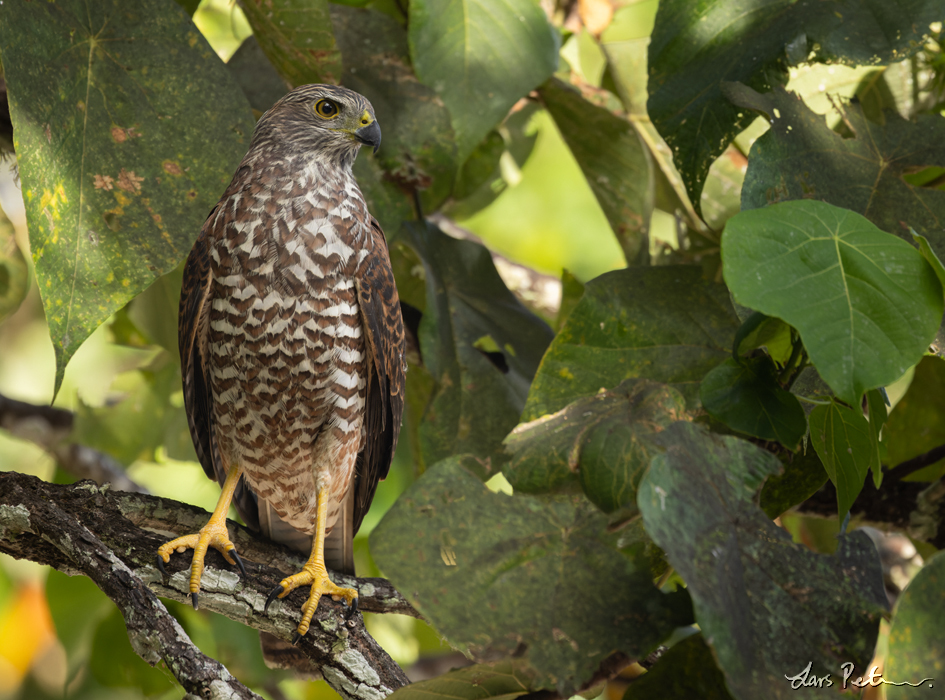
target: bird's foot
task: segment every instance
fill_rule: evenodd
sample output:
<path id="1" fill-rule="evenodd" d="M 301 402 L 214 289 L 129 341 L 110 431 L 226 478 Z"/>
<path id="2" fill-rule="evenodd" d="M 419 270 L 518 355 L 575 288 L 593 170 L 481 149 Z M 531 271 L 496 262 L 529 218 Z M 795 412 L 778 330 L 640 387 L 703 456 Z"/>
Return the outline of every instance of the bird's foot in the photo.
<path id="1" fill-rule="evenodd" d="M 159 547 L 157 561 L 159 569 L 164 573 L 164 564 L 169 562 L 171 554 L 175 551 L 182 553 L 188 549 L 194 549 L 189 586 L 194 609 L 198 609 L 198 595 L 200 588 L 200 583 L 205 564 L 205 557 L 209 547 L 217 549 L 224 557 L 228 563 L 238 566 L 242 575 L 246 578 L 246 571 L 244 565 L 228 535 L 225 520 L 219 522 L 213 518 L 196 534 L 192 534 L 179 537 Z"/>
<path id="2" fill-rule="evenodd" d="M 266 603 L 266 609 L 275 598 L 282 598 L 297 588 L 311 584 L 310 596 L 302 607 L 303 616 L 298 626 L 293 643 L 297 642 L 309 629 L 311 620 L 317 608 L 322 595 L 330 595 L 335 600 L 344 600 L 346 604 L 356 610 L 358 592 L 354 589 L 337 586 L 330 580 L 324 567 L 306 565 L 301 572 L 283 579 L 280 583 L 270 594 Z"/>

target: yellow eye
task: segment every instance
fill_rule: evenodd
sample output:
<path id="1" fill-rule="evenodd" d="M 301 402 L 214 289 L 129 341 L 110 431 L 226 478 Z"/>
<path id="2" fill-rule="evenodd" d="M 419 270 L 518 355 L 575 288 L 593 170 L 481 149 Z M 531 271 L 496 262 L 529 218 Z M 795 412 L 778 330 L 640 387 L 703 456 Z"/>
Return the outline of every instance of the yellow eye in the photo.
<path id="1" fill-rule="evenodd" d="M 326 119 L 331 119 L 337 116 L 339 112 L 338 104 L 328 99 L 321 99 L 315 104 L 314 109 L 318 115 Z"/>

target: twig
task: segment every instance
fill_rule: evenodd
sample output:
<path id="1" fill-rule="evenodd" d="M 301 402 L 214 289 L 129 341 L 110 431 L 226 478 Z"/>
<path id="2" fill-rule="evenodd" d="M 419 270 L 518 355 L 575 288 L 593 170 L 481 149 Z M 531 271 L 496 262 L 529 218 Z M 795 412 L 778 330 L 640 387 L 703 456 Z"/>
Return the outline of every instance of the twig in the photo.
<path id="1" fill-rule="evenodd" d="M 125 491 L 147 493 L 145 489 L 129 478 L 120 464 L 108 455 L 88 447 L 67 441 L 74 423 L 74 415 L 69 411 L 48 406 L 36 405 L 8 398 L 0 393 L 0 426 L 18 438 L 32 442 L 51 454 L 66 471 L 81 479 L 91 479 L 99 484 L 111 483 L 113 488 Z"/>
<path id="2" fill-rule="evenodd" d="M 900 480 L 923 468 L 931 465 L 945 457 L 945 444 L 936 447 L 925 453 L 908 460 L 885 472 L 884 479 L 893 480 L 893 481 Z"/>
<path id="3" fill-rule="evenodd" d="M 188 692 L 209 697 L 225 691 L 246 697 L 223 666 L 190 653 L 186 636 L 173 623 L 158 629 L 167 614 L 154 595 L 187 603 L 190 556 L 173 556 L 165 580 L 154 565 L 156 548 L 170 535 L 193 530 L 194 521 L 206 520 L 207 514 L 198 508 L 151 496 L 111 491 L 87 481 L 71 485 L 50 484 L 25 474 L 0 472 L 0 552 L 49 565 L 68 574 L 87 574 L 123 609 L 135 650 L 152 665 L 162 658 Z M 296 563 L 292 562 L 282 571 L 252 560 L 275 561 L 284 566 L 293 559 L 283 548 L 260 540 L 240 525 L 229 522 L 230 533 L 245 562 L 249 576 L 242 578 L 212 549 L 202 581 L 201 607 L 290 641 L 299 620 L 305 591 L 297 591 L 263 611 L 267 594 Z M 359 614 L 345 621 L 340 604 L 329 600 L 321 604 L 308 634 L 299 642 L 299 649 L 319 667 L 324 677 L 343 697 L 376 700 L 409 682 L 402 670 L 368 634 Z M 359 589 L 361 610 L 418 614 L 385 580 L 335 576 L 336 583 Z M 160 535 L 144 527 L 160 530 Z"/>

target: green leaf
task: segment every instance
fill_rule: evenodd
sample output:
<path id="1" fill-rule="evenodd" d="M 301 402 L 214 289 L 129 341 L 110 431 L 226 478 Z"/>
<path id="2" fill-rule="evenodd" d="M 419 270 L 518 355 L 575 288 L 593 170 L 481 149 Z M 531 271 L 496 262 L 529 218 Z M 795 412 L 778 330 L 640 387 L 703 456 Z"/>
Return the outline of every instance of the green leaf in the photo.
<path id="1" fill-rule="evenodd" d="M 257 119 L 270 108 L 289 91 L 289 87 L 270 62 L 254 36 L 249 36 L 239 47 L 227 63 L 226 66 L 242 89 Z"/>
<path id="2" fill-rule="evenodd" d="M 670 146 L 692 202 L 699 206 L 702 185 L 712 163 L 755 116 L 725 100 L 720 87 L 723 81 L 738 81 L 762 91 L 787 80 L 788 63 L 814 62 L 875 65 L 901 61 L 922 48 L 930 23 L 941 20 L 939 0 L 906 0 L 893 6 L 862 0 L 847 0 L 825 4 L 815 0 L 763 0 L 749 7 L 726 0 L 702 0 L 696 9 L 690 0 L 664 0 L 660 2 L 649 50 L 649 115 Z"/>
<path id="3" fill-rule="evenodd" d="M 554 77 L 539 89 L 540 98 L 554 120 L 564 140 L 581 169 L 620 244 L 628 264 L 646 264 L 649 259 L 648 230 L 654 202 L 654 194 L 649 156 L 630 121 L 614 114 L 604 107 L 591 103 L 578 92 Z"/>
<path id="4" fill-rule="evenodd" d="M 830 479 L 836 487 L 838 503 L 838 517 L 842 521 L 863 487 L 866 476 L 870 469 L 880 469 L 877 463 L 879 455 L 873 444 L 871 427 L 860 410 L 853 410 L 832 400 L 829 405 L 816 406 L 810 416 L 811 443 L 819 456 Z"/>
<path id="5" fill-rule="evenodd" d="M 741 356 L 756 348 L 765 347 L 773 360 L 782 365 L 788 360 L 792 352 L 791 327 L 780 319 L 764 315 L 759 312 L 755 312 L 740 326 L 733 344 L 733 356 L 736 360 Z"/>
<path id="6" fill-rule="evenodd" d="M 925 563 L 900 596 L 896 604 L 890 630 L 883 677 L 888 683 L 884 686 L 887 700 L 912 700 L 916 698 L 939 697 L 941 693 L 942 670 L 945 666 L 945 629 L 940 622 L 945 616 L 945 599 L 942 594 L 945 583 L 945 554 L 939 552 Z"/>
<path id="7" fill-rule="evenodd" d="M 505 142 L 500 133 L 494 130 L 490 132 L 486 137 L 473 151 L 458 172 L 453 192 L 453 197 L 460 200 L 473 196 L 480 188 L 491 185 L 494 180 L 500 176 L 500 160 L 505 150 Z"/>
<path id="8" fill-rule="evenodd" d="M 910 229 L 913 237 L 919 247 L 920 252 L 925 259 L 932 267 L 941 284 L 945 290 L 945 266 L 936 254 L 931 248 L 929 241 L 926 237 L 921 235 Z"/>
<path id="9" fill-rule="evenodd" d="M 887 446 L 887 458 L 889 466 L 893 467 L 927 452 L 945 443 L 945 422 L 941 419 L 945 412 L 945 360 L 936 356 L 925 356 L 916 367 L 914 376 L 908 390 L 890 413 L 884 431 L 884 441 Z M 933 481 L 939 478 L 945 470 L 945 461 L 940 460 L 910 475 L 910 480 Z"/>
<path id="10" fill-rule="evenodd" d="M 733 87 L 732 95 L 743 107 L 762 112 L 769 117 L 771 128 L 753 144 L 742 192 L 742 209 L 760 208 L 769 203 L 787 200 L 818 199 L 863 215 L 881 229 L 913 243 L 908 226 L 926 237 L 940 258 L 945 258 L 945 191 L 909 184 L 904 176 L 928 165 L 945 165 L 945 119 L 938 115 L 919 115 L 909 122 L 894 112 L 885 112 L 885 124 L 881 125 L 867 119 L 860 105 L 854 102 L 844 106 L 844 116 L 854 135 L 847 139 L 830 129 L 823 117 L 813 112 L 797 97 L 779 88 L 762 96 L 742 86 Z"/>
<path id="11" fill-rule="evenodd" d="M 567 269 L 562 269 L 561 282 L 562 288 L 561 299 L 554 329 L 556 333 L 560 331 L 568 318 L 581 299 L 584 293 L 585 285 Z"/>
<path id="12" fill-rule="evenodd" d="M 532 378 L 552 337 L 552 331 L 542 320 L 526 309 L 508 289 L 497 273 L 488 250 L 478 243 L 453 239 L 431 224 L 406 223 L 402 229 L 403 240 L 411 246 L 423 261 L 426 285 L 426 303 L 419 334 L 423 360 L 437 384 L 420 429 L 425 462 L 431 464 L 452 454 L 467 452 L 487 458 L 499 449 L 502 441 L 518 422 Z M 487 336 L 498 350 L 491 352 L 476 347 Z"/>
<path id="13" fill-rule="evenodd" d="M 534 673 L 525 665 L 513 660 L 504 660 L 495 664 L 481 664 L 455 669 L 432 679 L 412 683 L 397 690 L 388 697 L 392 700 L 513 700 L 529 692 L 534 681 Z"/>
<path id="14" fill-rule="evenodd" d="M 701 634 L 693 634 L 673 646 L 661 656 L 655 666 L 645 674 L 634 679 L 622 700 L 691 700 L 695 698 L 702 700 L 732 700 L 727 689 L 724 676 L 717 666 L 710 648 Z"/>
<path id="15" fill-rule="evenodd" d="M 668 266 L 651 268 L 639 267 L 607 273 L 587 283 L 584 294 L 546 353 L 529 394 L 522 420 L 529 421 L 559 410 L 580 397 L 594 394 L 601 389 L 615 386 L 626 379 L 640 377 L 672 385 L 682 392 L 691 408 L 697 407 L 698 385 L 704 375 L 729 355 L 731 340 L 740 324 L 723 285 L 705 281 L 698 267 Z"/>
<path id="16" fill-rule="evenodd" d="M 765 479 L 781 470 L 776 457 L 744 440 L 710 434 L 693 424 L 682 422 L 670 426 L 660 437 L 667 450 L 655 458 L 640 485 L 638 503 L 647 530 L 688 585 L 701 631 L 710 642 L 731 694 L 740 700 L 822 698 L 822 689 L 792 689 L 783 676 L 801 671 L 809 662 L 817 675 L 839 674 L 841 662 L 850 661 L 862 669 L 872 656 L 886 599 L 879 560 L 873 543 L 861 531 L 840 538 L 836 556 L 819 555 L 792 541 L 788 533 L 771 522 L 756 504 L 756 494 Z"/>
<path id="17" fill-rule="evenodd" d="M 857 405 L 863 392 L 892 383 L 921 358 L 938 328 L 943 312 L 943 290 L 931 268 L 911 245 L 882 231 L 858 214 L 821 202 L 805 200 L 776 204 L 763 209 L 744 211 L 730 219 L 721 239 L 725 279 L 738 303 L 780 318 L 798 330 L 813 364 L 837 395 L 850 405 Z"/>
<path id="18" fill-rule="evenodd" d="M 332 29 L 332 20 L 328 0 L 252 0 L 240 4 L 258 42 L 260 47 L 276 70 L 291 87 L 312 83 L 339 83 L 341 74 L 341 58 Z"/>
<path id="19" fill-rule="evenodd" d="M 428 210 L 435 210 L 451 192 L 457 167 L 457 147 L 449 112 L 431 88 L 419 82 L 411 69 L 406 30 L 392 18 L 378 11 L 335 6 L 330 11 L 343 61 L 342 84 L 370 99 L 383 134 L 382 145 L 376 157 L 385 174 L 382 179 L 388 182 L 387 186 L 407 191 L 422 190 L 422 204 Z"/>
<path id="20" fill-rule="evenodd" d="M 867 413 L 870 427 L 869 436 L 873 454 L 870 464 L 874 480 L 874 485 L 878 490 L 882 481 L 882 461 L 884 442 L 880 438 L 883 427 L 888 417 L 885 393 L 878 390 L 872 390 L 866 393 L 867 405 Z"/>
<path id="21" fill-rule="evenodd" d="M 25 297 L 29 287 L 29 271 L 25 258 L 20 250 L 15 237 L 15 229 L 0 207 L 0 323 L 17 310 Z"/>
<path id="22" fill-rule="evenodd" d="M 681 394 L 671 387 L 643 379 L 629 379 L 612 390 L 577 400 L 558 412 L 518 426 L 505 441 L 505 449 L 513 456 L 502 470 L 517 493 L 573 493 L 580 484 L 589 499 L 605 512 L 610 513 L 622 507 L 635 506 L 637 485 L 656 448 L 651 438 L 671 423 L 685 417 L 685 401 Z"/>
<path id="23" fill-rule="evenodd" d="M 409 33 L 410 51 L 417 74 L 424 83 L 434 89 L 449 109 L 456 134 L 460 162 L 464 161 L 478 144 L 506 115 L 514 103 L 548 78 L 557 67 L 558 53 L 557 36 L 539 5 L 529 0 L 413 0 L 409 7 Z"/>
<path id="24" fill-rule="evenodd" d="M 708 413 L 734 430 L 764 440 L 777 441 L 790 450 L 794 450 L 807 431 L 806 417 L 798 399 L 779 385 L 775 365 L 770 357 L 763 355 L 738 361 L 728 358 L 705 376 L 700 387 L 700 400 Z"/>
<path id="25" fill-rule="evenodd" d="M 450 644 L 480 660 L 515 654 L 535 672 L 535 688 L 556 688 L 565 698 L 596 672 L 602 660 L 618 649 L 634 657 L 645 654 L 677 626 L 690 620 L 684 594 L 663 595 L 654 585 L 640 546 L 626 554 L 617 549 L 619 535 L 606 532 L 607 518 L 583 498 L 545 499 L 522 495 L 510 496 L 489 491 L 479 478 L 461 467 L 459 458 L 453 457 L 429 468 L 396 502 L 370 536 L 371 550 L 380 569 Z"/>
<path id="26" fill-rule="evenodd" d="M 808 445 L 806 451 L 788 454 L 781 457 L 783 465 L 783 472 L 766 480 L 760 495 L 760 507 L 770 519 L 776 518 L 795 505 L 803 502 L 819 490 L 828 481 L 828 476 L 819 457 L 814 449 Z"/>
<path id="27" fill-rule="evenodd" d="M 230 180 L 249 143 L 254 121 L 242 92 L 181 7 L 161 0 L 84 2 L 65 0 L 55 3 L 7 3 L 1 8 L 0 41 L 36 275 L 57 357 L 56 391 L 60 387 L 65 366 L 81 343 L 105 319 L 186 256 L 207 215 Z"/>
<path id="28" fill-rule="evenodd" d="M 539 133 L 533 128 L 533 117 L 542 110 L 537 102 L 531 100 L 515 110 L 476 147 L 459 171 L 451 199 L 444 208 L 444 213 L 455 221 L 468 219 L 491 204 L 508 188 L 515 177 L 521 178 L 520 170 L 531 155 Z M 496 139 L 497 134 L 501 140 L 501 150 Z M 487 173 L 486 167 L 492 167 Z"/>

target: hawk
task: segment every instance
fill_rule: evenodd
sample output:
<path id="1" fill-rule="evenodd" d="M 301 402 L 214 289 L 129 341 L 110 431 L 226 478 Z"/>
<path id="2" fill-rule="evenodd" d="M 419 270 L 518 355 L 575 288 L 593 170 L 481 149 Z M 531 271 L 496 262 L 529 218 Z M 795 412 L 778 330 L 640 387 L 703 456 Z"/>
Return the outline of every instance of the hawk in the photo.
<path id="1" fill-rule="evenodd" d="M 387 475 L 398 440 L 404 403 L 405 339 L 400 306 L 384 234 L 370 212 L 351 171 L 361 144 L 377 150 L 382 136 L 371 105 L 362 95 L 335 85 L 305 85 L 287 94 L 258 120 L 248 153 L 205 223 L 186 262 L 179 312 L 179 340 L 186 411 L 195 449 L 206 474 L 222 483 L 222 493 L 208 524 L 197 533 L 175 539 L 158 548 L 158 563 L 162 571 L 172 552 L 194 548 L 189 589 L 196 609 L 206 550 L 212 546 L 247 575 L 226 529 L 226 515 L 232 501 L 246 523 L 274 539 L 311 553 L 301 572 L 283 579 L 265 605 L 299 587 L 311 586 L 294 642 L 306 633 L 321 596 L 330 595 L 356 608 L 357 590 L 338 586 L 329 579 L 326 567 L 354 574 L 352 540 L 372 500 L 378 482 Z"/>

